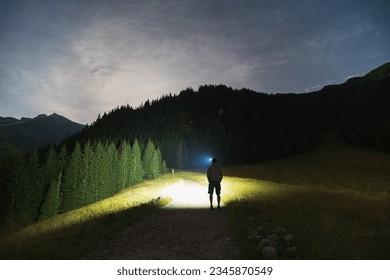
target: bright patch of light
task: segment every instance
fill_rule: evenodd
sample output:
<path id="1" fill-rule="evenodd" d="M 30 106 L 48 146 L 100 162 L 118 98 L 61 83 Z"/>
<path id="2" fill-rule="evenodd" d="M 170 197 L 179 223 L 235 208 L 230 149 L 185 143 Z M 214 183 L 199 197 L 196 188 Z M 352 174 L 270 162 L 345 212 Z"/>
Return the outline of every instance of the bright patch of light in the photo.
<path id="1" fill-rule="evenodd" d="M 161 197 L 168 197 L 173 200 L 166 206 L 169 208 L 209 208 L 209 196 L 207 187 L 201 185 L 193 181 L 188 180 L 184 180 L 184 181 L 167 187 L 163 189 L 161 193 Z M 216 205 L 216 198 L 214 194 L 215 203 Z"/>
<path id="2" fill-rule="evenodd" d="M 211 164 L 213 157 L 208 154 L 202 154 L 204 155 L 199 155 L 196 161 L 196 165 L 200 167 L 205 167 L 211 165 Z"/>

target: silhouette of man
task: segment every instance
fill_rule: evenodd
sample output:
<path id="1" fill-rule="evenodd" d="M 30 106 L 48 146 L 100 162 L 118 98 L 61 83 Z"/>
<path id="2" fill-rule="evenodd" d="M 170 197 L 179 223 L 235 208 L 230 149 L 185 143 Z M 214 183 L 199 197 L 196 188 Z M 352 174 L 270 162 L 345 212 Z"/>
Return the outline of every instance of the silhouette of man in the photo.
<path id="1" fill-rule="evenodd" d="M 218 205 L 217 208 L 220 209 L 220 203 L 221 199 L 220 195 L 221 187 L 221 182 L 223 177 L 223 173 L 221 168 L 217 163 L 217 159 L 213 157 L 211 166 L 208 168 L 207 172 L 207 176 L 209 184 L 208 193 L 209 193 L 210 203 L 210 210 L 213 210 L 213 197 L 214 189 L 215 189 L 217 197 L 217 201 Z"/>

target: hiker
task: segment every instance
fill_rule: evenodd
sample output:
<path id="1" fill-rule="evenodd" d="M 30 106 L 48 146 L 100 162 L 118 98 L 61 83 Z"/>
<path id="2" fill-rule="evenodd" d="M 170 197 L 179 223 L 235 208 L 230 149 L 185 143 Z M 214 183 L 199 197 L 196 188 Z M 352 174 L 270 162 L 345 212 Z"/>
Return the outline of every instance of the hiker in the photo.
<path id="1" fill-rule="evenodd" d="M 210 203 L 210 210 L 213 210 L 213 197 L 214 189 L 215 189 L 217 197 L 217 201 L 218 205 L 217 208 L 220 209 L 220 203 L 221 199 L 220 195 L 221 187 L 221 182 L 223 177 L 223 173 L 221 168 L 217 163 L 217 159 L 213 157 L 211 166 L 208 168 L 207 172 L 207 176 L 209 184 L 208 193 L 209 193 Z"/>

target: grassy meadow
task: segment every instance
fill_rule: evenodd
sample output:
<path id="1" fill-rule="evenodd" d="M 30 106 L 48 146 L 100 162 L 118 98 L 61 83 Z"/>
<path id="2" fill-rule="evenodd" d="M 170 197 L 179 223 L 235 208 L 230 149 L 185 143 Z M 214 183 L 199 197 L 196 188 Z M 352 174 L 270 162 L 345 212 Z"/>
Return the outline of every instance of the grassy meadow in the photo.
<path id="1" fill-rule="evenodd" d="M 293 156 L 289 158 L 269 161 L 260 164 L 244 166 L 224 167 L 225 177 L 223 181 L 223 200 L 228 207 L 226 209 L 229 214 L 234 232 L 239 240 L 245 258 L 253 259 L 259 256 L 254 250 L 259 241 L 254 238 L 256 228 L 262 224 L 268 232 L 278 226 L 284 227 L 295 237 L 300 258 L 319 259 L 390 259 L 390 155 L 350 146 L 341 139 L 335 131 L 326 135 L 322 144 L 310 153 Z M 184 176 L 200 182 L 204 179 L 202 174 L 185 173 Z"/>
<path id="2" fill-rule="evenodd" d="M 274 160 L 255 165 L 223 167 L 225 175 L 222 185 L 222 198 L 233 232 L 240 244 L 243 258 L 248 259 L 260 258 L 255 249 L 260 242 L 255 238 L 257 226 L 262 225 L 268 235 L 276 226 L 282 226 L 295 237 L 298 259 L 390 259 L 390 154 L 384 154 L 347 145 L 335 132 L 326 135 L 322 144 L 310 153 L 293 156 L 289 158 Z M 207 185 L 205 170 L 187 171 L 176 172 L 174 177 L 168 174 L 126 189 L 115 196 L 79 209 L 68 212 L 32 225 L 11 234 L 4 234 L 0 240 L 0 259 L 78 259 L 98 244 L 111 238 L 126 226 L 144 217 L 167 203 L 166 198 L 150 204 L 164 187 L 188 179 Z M 205 193 L 205 200 L 209 199 Z"/>

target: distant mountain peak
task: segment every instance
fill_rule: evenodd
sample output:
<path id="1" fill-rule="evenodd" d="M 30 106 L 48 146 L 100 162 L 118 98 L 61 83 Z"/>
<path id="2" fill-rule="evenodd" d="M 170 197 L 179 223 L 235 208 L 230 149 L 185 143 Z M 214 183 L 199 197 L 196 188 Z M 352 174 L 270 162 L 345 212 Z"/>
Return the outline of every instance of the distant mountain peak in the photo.
<path id="1" fill-rule="evenodd" d="M 44 118 L 48 116 L 47 114 L 41 114 L 37 115 L 34 119 L 36 120 Z"/>
<path id="2" fill-rule="evenodd" d="M 42 147 L 48 144 L 59 144 L 66 136 L 78 132 L 84 128 L 84 125 L 72 121 L 60 115 L 54 113 L 49 115 L 45 114 L 40 114 L 33 118 L 27 118 L 23 117 L 19 120 L 15 118 L 5 117 L 0 117 L 0 134 L 8 141 L 16 146 L 26 151 L 31 151 L 36 147 Z"/>

